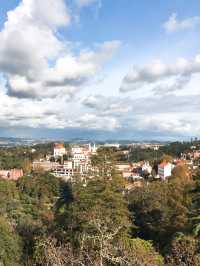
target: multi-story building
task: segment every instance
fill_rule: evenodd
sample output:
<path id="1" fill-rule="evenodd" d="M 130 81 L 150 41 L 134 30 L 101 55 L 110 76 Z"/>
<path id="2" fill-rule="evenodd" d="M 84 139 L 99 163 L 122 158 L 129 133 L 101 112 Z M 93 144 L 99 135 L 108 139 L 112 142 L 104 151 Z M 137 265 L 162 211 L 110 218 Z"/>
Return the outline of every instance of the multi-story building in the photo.
<path id="1" fill-rule="evenodd" d="M 61 178 L 66 181 L 70 180 L 73 176 L 74 175 L 74 171 L 73 168 L 68 168 L 63 165 L 58 165 L 60 166 L 57 166 L 53 172 L 53 175 L 57 177 Z"/>
<path id="2" fill-rule="evenodd" d="M 89 145 L 81 146 L 83 147 L 77 146 L 72 148 L 72 156 L 73 166 L 76 171 L 77 172 L 81 174 L 87 173 L 89 170 L 91 163 L 91 156 L 95 154 L 97 150 L 95 143 L 93 146 L 90 144 Z"/>
<path id="3" fill-rule="evenodd" d="M 164 162 L 158 165 L 158 174 L 159 178 L 163 179 L 164 180 L 168 177 L 170 177 L 172 173 L 173 166 L 172 164 L 167 162 Z"/>

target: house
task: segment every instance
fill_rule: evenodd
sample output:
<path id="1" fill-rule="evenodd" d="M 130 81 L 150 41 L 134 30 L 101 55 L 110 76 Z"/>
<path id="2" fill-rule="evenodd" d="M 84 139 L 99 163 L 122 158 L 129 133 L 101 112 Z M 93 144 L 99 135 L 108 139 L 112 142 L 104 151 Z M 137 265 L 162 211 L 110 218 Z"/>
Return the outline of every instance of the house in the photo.
<path id="1" fill-rule="evenodd" d="M 172 164 L 167 162 L 164 162 L 158 165 L 158 174 L 159 178 L 164 180 L 168 177 L 171 176 L 172 172 L 173 166 Z"/>

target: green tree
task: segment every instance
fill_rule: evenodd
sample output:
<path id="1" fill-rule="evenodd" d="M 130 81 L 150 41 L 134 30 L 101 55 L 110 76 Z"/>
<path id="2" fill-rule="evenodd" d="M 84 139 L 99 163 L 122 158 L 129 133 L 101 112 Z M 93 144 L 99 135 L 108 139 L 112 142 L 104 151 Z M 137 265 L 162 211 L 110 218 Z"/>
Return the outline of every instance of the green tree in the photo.
<path id="1" fill-rule="evenodd" d="M 22 245 L 21 241 L 19 237 L 15 232 L 9 221 L 2 217 L 0 219 L 0 265 L 5 266 L 21 266 L 22 249 Z"/>
<path id="2" fill-rule="evenodd" d="M 20 211 L 22 207 L 21 205 L 19 193 L 15 182 L 6 180 L 1 180 L 0 178 L 0 215 L 6 215 L 11 219 L 16 220 Z"/>
<path id="3" fill-rule="evenodd" d="M 96 171 L 96 174 L 100 177 L 106 179 L 110 178 L 114 175 L 115 171 L 116 173 L 115 168 L 117 160 L 116 153 L 113 152 L 113 149 L 109 148 L 100 148 L 99 150 L 98 148 L 97 154 L 93 156 L 92 157 L 91 162 L 92 160 L 92 165 Z"/>
<path id="4" fill-rule="evenodd" d="M 132 193 L 128 196 L 130 210 L 134 219 L 135 224 L 138 228 L 133 232 L 138 234 L 138 236 L 148 240 L 154 240 L 154 244 L 158 244 L 162 247 L 166 245 L 170 240 L 174 233 L 178 231 L 185 231 L 188 226 L 188 221 L 189 207 L 191 203 L 191 199 L 185 187 L 175 180 L 173 180 L 168 183 L 162 182 L 156 182 L 146 185 L 142 188 L 137 189 Z"/>

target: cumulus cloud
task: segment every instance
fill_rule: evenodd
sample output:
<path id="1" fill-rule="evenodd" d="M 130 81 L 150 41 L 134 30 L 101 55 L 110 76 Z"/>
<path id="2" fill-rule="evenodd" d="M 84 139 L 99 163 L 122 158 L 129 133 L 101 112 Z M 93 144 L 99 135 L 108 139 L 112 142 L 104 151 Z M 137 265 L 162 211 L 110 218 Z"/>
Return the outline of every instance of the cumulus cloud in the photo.
<path id="1" fill-rule="evenodd" d="M 166 21 L 163 25 L 163 26 L 166 31 L 166 32 L 170 33 L 182 31 L 190 29 L 194 29 L 196 27 L 200 25 L 200 17 L 198 16 L 197 16 L 186 18 L 182 20 L 178 20 L 177 18 L 177 14 L 175 13 L 169 17 L 168 21 Z"/>
<path id="2" fill-rule="evenodd" d="M 173 93 L 178 91 L 183 90 L 190 81 L 190 76 L 181 76 L 177 78 L 175 78 L 172 82 L 168 83 L 170 82 L 163 84 L 164 83 L 159 84 L 152 89 L 152 92 L 156 95 L 164 95 L 173 94 Z"/>
<path id="3" fill-rule="evenodd" d="M 178 59 L 174 64 L 165 64 L 160 61 L 156 61 L 151 63 L 151 64 L 141 67 L 139 67 L 135 66 L 125 77 L 122 82 L 120 89 L 121 92 L 125 92 L 133 90 L 139 89 L 145 85 L 150 84 L 152 84 L 158 81 L 162 81 L 167 79 L 168 78 L 173 78 L 190 76 L 192 75 L 200 72 L 200 55 L 197 55 L 194 59 L 188 60 L 184 58 L 182 58 Z"/>
<path id="4" fill-rule="evenodd" d="M 103 117 L 97 114 L 86 113 L 82 108 L 82 105 L 78 102 L 78 98 L 74 99 L 75 93 L 89 83 L 101 69 L 102 65 L 113 56 L 115 52 L 122 44 L 118 41 L 109 41 L 93 45 L 91 48 L 81 48 L 75 52 L 73 51 L 74 45 L 59 37 L 59 31 L 60 27 L 69 27 L 71 20 L 71 12 L 66 6 L 64 0 L 46 0 L 42 1 L 38 0 L 22 0 L 18 6 L 13 10 L 8 12 L 7 20 L 4 25 L 0 33 L 0 75 L 0 94 L 1 102 L 0 127 L 17 127 L 23 126 L 35 128 L 64 128 L 71 127 L 98 128 L 102 127 L 108 129 L 119 127 L 117 119 L 111 116 Z"/>
<path id="5" fill-rule="evenodd" d="M 94 116 L 97 122 L 100 117 L 110 117 L 116 121 L 117 121 L 118 128 L 122 128 L 126 131 L 139 132 L 142 134 L 145 132 L 149 132 L 149 134 L 159 133 L 160 134 L 187 136 L 191 134 L 197 134 L 200 127 L 200 119 L 199 121 L 200 112 L 199 108 L 200 104 L 200 99 L 199 95 L 176 96 L 169 94 L 167 95 L 160 95 L 148 97 L 142 97 L 135 99 L 132 97 L 127 98 L 117 97 L 109 97 L 98 95 L 91 95 L 84 99 L 83 103 L 91 112 L 93 118 Z"/>
<path id="6" fill-rule="evenodd" d="M 89 96 L 85 98 L 82 102 L 82 104 L 91 109 L 97 112 L 99 116 L 106 116 L 110 115 L 115 116 L 120 116 L 126 114 L 130 111 L 131 111 L 131 103 L 130 99 L 126 98 L 121 98 L 113 96 L 114 97 L 106 97 L 102 95 L 89 95 Z"/>
<path id="7" fill-rule="evenodd" d="M 198 134 L 200 127 L 199 119 L 198 118 L 199 114 L 193 113 L 192 116 L 187 113 L 179 114 L 175 115 L 170 113 L 167 113 L 163 114 L 158 114 L 151 116 L 148 117 L 144 116 L 138 116 L 134 121 L 135 124 L 138 130 L 140 130 L 150 132 L 155 134 L 156 132 L 160 133 L 160 135 L 164 134 L 177 136 L 181 137 L 185 136 L 188 137 L 192 135 Z"/>
<path id="8" fill-rule="evenodd" d="M 79 127 L 86 128 L 98 129 L 113 130 L 119 128 L 120 128 L 120 124 L 118 120 L 115 117 L 107 116 L 102 117 L 95 114 L 89 113 L 84 113 L 79 119 L 75 120 L 75 125 L 78 125 Z"/>
<path id="9" fill-rule="evenodd" d="M 0 34 L 0 69 L 7 81 L 8 95 L 21 98 L 34 98 L 53 97 L 64 94 L 72 95 L 92 77 L 99 71 L 102 64 L 112 56 L 121 43 L 117 41 L 106 42 L 98 45 L 92 49 L 81 49 L 79 54 L 73 52 L 72 45 L 68 45 L 66 41 L 60 40 L 58 32 L 59 28 L 69 26 L 71 18 L 71 13 L 65 4 L 64 0 L 46 0 L 42 1 L 38 0 L 24 0 L 13 10 L 8 13 L 8 17 Z"/>
<path id="10" fill-rule="evenodd" d="M 61 112 L 58 112 L 57 106 L 54 106 L 52 100 L 35 101 L 27 100 L 21 100 L 17 98 L 11 98 L 0 91 L 1 102 L 0 123 L 1 127 L 6 126 L 13 127 L 18 126 L 40 127 L 55 128 L 53 127 L 61 128 L 67 124 L 64 120 L 64 116 L 59 118 Z M 62 113 L 62 105 L 60 110 Z"/>
<path id="11" fill-rule="evenodd" d="M 190 81 L 193 75 L 200 72 L 200 54 L 192 59 L 180 58 L 172 64 L 166 64 L 160 61 L 156 61 L 150 64 L 139 67 L 135 66 L 124 78 L 121 85 L 121 92 L 134 91 L 127 98 L 125 94 L 118 94 L 114 96 L 103 96 L 100 91 L 96 92 L 92 86 L 97 74 L 97 79 L 104 63 L 111 58 L 121 44 L 118 40 L 96 44 L 91 47 L 74 49 L 74 44 L 67 41 L 60 37 L 60 27 L 69 27 L 71 23 L 72 12 L 65 4 L 64 0 L 23 0 L 13 11 L 8 12 L 8 17 L 0 33 L 0 71 L 3 75 L 4 82 L 0 89 L 1 108 L 0 117 L 0 127 L 60 128 L 59 129 L 69 128 L 114 130 L 122 133 L 127 132 L 137 132 L 157 132 L 157 135 L 168 133 L 178 135 L 186 135 L 199 133 L 200 127 L 200 100 L 198 86 L 194 95 L 180 95 L 183 89 Z M 83 0 L 76 1 L 81 7 L 86 6 L 95 1 Z M 75 94 L 87 85 L 88 96 L 83 97 L 83 93 Z M 176 27 L 181 23 L 175 16 L 172 20 Z M 146 87 L 151 87 L 151 95 L 145 95 Z M 109 83 L 104 89 L 112 87 L 113 83 Z M 0 75 L 0 83 L 2 83 L 2 75 Z"/>
<path id="12" fill-rule="evenodd" d="M 59 129 L 70 128 L 101 129 L 107 130 L 111 130 L 121 127 L 118 119 L 113 116 L 109 115 L 103 117 L 97 113 L 96 114 L 87 112 L 83 109 L 81 107 L 77 101 L 76 105 L 73 101 L 68 100 L 66 105 L 66 98 L 61 99 L 61 98 L 55 100 L 53 99 L 44 99 L 40 101 L 28 99 L 11 98 L 7 95 L 0 91 L 1 102 L 0 123 L 1 128 L 4 127 L 21 127 L 42 128 L 46 128 L 51 129 L 55 128 Z M 74 112 L 77 107 L 79 111 Z"/>

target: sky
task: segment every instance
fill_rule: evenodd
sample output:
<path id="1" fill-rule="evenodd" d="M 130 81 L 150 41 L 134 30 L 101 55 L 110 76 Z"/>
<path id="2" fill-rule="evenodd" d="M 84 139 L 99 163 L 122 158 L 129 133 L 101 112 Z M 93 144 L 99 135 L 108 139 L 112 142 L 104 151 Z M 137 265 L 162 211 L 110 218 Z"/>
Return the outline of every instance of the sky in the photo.
<path id="1" fill-rule="evenodd" d="M 152 140 L 150 139 L 164 140 L 187 139 L 200 136 L 200 48 L 199 44 L 200 22 L 200 4 L 199 0 L 184 1 L 180 0 L 156 0 L 152 1 L 144 0 L 11 0 L 0 0 L 0 136 L 65 139 L 72 138 Z"/>

